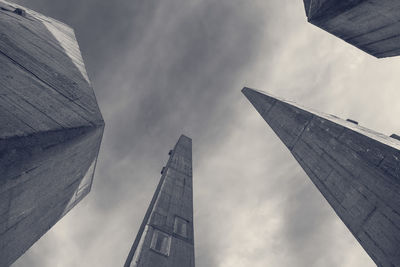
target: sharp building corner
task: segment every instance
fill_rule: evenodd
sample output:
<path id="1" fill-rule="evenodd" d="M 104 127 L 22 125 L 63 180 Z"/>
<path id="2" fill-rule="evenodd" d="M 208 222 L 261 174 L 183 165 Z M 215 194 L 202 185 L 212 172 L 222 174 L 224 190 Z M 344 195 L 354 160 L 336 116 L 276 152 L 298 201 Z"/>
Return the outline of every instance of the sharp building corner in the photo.
<path id="1" fill-rule="evenodd" d="M 243 93 L 289 150 L 315 185 L 361 245 L 379 267 L 389 267 L 400 266 L 400 142 L 396 139 L 398 135 L 387 136 L 362 127 L 352 120 L 343 120 L 337 117 L 306 109 L 294 103 L 280 99 L 259 91 L 244 87 Z"/>
<path id="2" fill-rule="evenodd" d="M 186 136 L 182 135 L 174 147 L 169 153 L 170 157 L 165 167 L 162 168 L 160 181 L 157 187 L 130 251 L 125 263 L 124 267 L 150 267 L 154 266 L 161 267 L 195 267 L 194 250 L 193 207 L 192 154 L 192 140 Z"/>
<path id="3" fill-rule="evenodd" d="M 63 23 L 13 3 L 0 0 L 0 160 L 0 266 L 9 266 L 17 259 L 81 200 L 90 192 L 104 128 L 104 122 L 92 87 L 86 72 L 85 67 L 74 32 L 70 27 Z"/>
<path id="4" fill-rule="evenodd" d="M 322 29 L 355 46 L 369 54 L 378 58 L 397 56 L 400 54 L 400 2 L 391 0 L 382 0 L 378 1 L 372 0 L 303 0 L 306 14 L 309 22 Z"/>

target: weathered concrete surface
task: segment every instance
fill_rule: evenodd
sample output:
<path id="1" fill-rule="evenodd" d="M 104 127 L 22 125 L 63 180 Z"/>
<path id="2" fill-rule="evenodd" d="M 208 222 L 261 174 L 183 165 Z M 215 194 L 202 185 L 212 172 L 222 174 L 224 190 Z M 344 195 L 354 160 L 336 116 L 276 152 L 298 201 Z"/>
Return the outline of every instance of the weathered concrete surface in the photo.
<path id="1" fill-rule="evenodd" d="M 160 181 L 146 214 L 124 266 L 127 267 L 148 267 L 152 266 L 163 267 L 194 267 L 194 245 L 193 222 L 193 204 L 192 181 L 192 143 L 190 138 L 182 135 L 172 151 L 170 151 L 170 157 L 167 164 L 163 170 Z M 152 241 L 156 230 L 166 235 L 170 240 L 170 247 L 168 255 L 162 254 L 152 248 Z M 176 227 L 176 220 L 183 221 L 186 225 L 186 229 L 185 234 L 178 233 Z"/>
<path id="2" fill-rule="evenodd" d="M 395 0 L 303 0 L 307 17 L 309 22 L 319 27 L 353 45 L 366 52 L 376 57 L 381 58 L 400 55 L 400 2 Z"/>
<path id="3" fill-rule="evenodd" d="M 379 267 L 396 267 L 400 265 L 400 141 L 365 128 L 351 122 L 329 115 L 305 109 L 292 102 L 282 100 L 249 88 L 241 90 L 290 151 L 313 182 L 362 246 Z"/>
<path id="4" fill-rule="evenodd" d="M 9 266 L 35 242 L 90 191 L 96 162 L 103 133 L 104 123 L 92 88 L 86 73 L 83 61 L 72 29 L 62 23 L 17 5 L 0 0 L 0 266 Z"/>

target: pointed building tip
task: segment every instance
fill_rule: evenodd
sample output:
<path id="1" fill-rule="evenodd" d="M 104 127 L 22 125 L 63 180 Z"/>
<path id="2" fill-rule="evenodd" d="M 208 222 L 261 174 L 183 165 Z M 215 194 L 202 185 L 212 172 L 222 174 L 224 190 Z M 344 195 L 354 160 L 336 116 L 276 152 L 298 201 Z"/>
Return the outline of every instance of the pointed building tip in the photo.
<path id="1" fill-rule="evenodd" d="M 261 115 L 272 106 L 274 105 L 277 100 L 276 99 L 276 98 L 265 92 L 260 91 L 252 88 L 244 87 L 242 90 L 242 92 L 246 97 L 249 101 L 256 109 Z"/>
<path id="2" fill-rule="evenodd" d="M 251 95 L 257 92 L 256 91 L 256 90 L 253 89 L 248 87 L 243 87 L 243 89 L 241 91 L 244 96 L 246 96 L 247 99 L 251 102 L 252 102 L 251 99 Z"/>
<path id="3" fill-rule="evenodd" d="M 189 137 L 183 134 L 182 133 L 178 140 L 175 146 L 176 147 L 180 146 L 189 147 L 191 148 L 192 144 L 192 139 Z"/>
<path id="4" fill-rule="evenodd" d="M 241 91 L 245 96 L 246 96 L 251 93 L 253 92 L 257 92 L 257 90 L 247 87 L 243 87 Z"/>
<path id="5" fill-rule="evenodd" d="M 252 89 L 251 89 L 247 87 L 243 87 L 241 91 L 244 96 L 246 96 L 247 99 L 249 99 L 249 93 L 250 93 Z"/>
<path id="6" fill-rule="evenodd" d="M 246 91 L 253 90 L 251 88 L 247 87 L 243 87 L 241 91 L 243 93 L 248 92 Z"/>
<path id="7" fill-rule="evenodd" d="M 189 137 L 183 134 L 181 134 L 177 143 L 181 143 L 183 142 L 192 144 L 190 143 L 192 143 L 192 139 Z"/>
<path id="8" fill-rule="evenodd" d="M 275 97 L 269 93 L 267 92 L 252 88 L 248 87 L 243 87 L 243 89 L 241 91 L 243 94 L 247 96 L 251 94 L 262 95 L 263 95 L 273 98 L 278 98 L 276 97 Z"/>
<path id="9" fill-rule="evenodd" d="M 184 134 L 181 134 L 180 138 L 185 138 L 191 140 L 193 140 L 191 138 Z"/>

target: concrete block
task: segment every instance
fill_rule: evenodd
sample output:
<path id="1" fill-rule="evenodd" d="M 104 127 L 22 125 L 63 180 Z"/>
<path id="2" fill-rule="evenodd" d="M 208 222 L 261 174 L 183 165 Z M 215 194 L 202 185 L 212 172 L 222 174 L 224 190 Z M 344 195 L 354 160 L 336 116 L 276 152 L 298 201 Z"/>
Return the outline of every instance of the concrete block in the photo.
<path id="1" fill-rule="evenodd" d="M 90 191 L 104 128 L 104 123 L 92 87 L 88 78 L 74 33 L 67 25 L 15 4 L 0 0 L 0 125 L 5 126 L 0 129 L 0 266 L 9 266 L 43 235 Z"/>

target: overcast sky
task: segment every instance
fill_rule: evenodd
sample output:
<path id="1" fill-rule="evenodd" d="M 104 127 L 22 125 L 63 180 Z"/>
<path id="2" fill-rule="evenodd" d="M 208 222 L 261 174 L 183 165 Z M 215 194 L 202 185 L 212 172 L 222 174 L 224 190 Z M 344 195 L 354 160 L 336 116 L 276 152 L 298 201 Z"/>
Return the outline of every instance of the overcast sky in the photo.
<path id="1" fill-rule="evenodd" d="M 168 152 L 182 133 L 193 139 L 193 156 L 196 266 L 239 267 L 245 266 L 258 267 L 272 266 L 287 267 L 369 267 L 375 265 L 339 219 L 284 146 L 241 93 L 242 86 L 257 88 L 321 111 L 357 121 L 362 125 L 386 134 L 400 133 L 399 77 L 400 60 L 396 58 L 378 60 L 307 23 L 302 1 L 284 0 L 71 0 L 19 0 L 15 2 L 70 24 L 74 28 L 106 125 L 105 133 L 91 193 L 20 258 L 12 267 L 122 266 L 130 248 L 159 179 L 161 169 L 168 159 Z"/>

